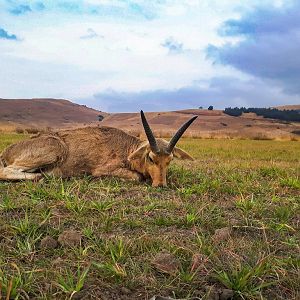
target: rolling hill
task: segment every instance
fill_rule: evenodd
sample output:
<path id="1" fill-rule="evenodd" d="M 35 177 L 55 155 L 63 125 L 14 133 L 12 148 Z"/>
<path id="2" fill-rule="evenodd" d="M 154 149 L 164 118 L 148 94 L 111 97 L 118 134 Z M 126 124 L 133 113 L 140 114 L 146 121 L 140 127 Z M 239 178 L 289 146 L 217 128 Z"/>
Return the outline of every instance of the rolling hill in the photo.
<path id="1" fill-rule="evenodd" d="M 14 131 L 16 127 L 44 129 L 48 127 L 55 129 L 64 128 L 70 128 L 82 126 L 97 126 L 102 125 L 116 127 L 127 131 L 135 135 L 143 135 L 143 130 L 141 125 L 139 113 L 116 113 L 110 114 L 95 110 L 82 105 L 75 104 L 68 100 L 52 99 L 0 99 L 0 129 L 10 131 Z M 153 130 L 157 136 L 170 137 L 186 120 L 195 115 L 199 116 L 185 135 L 190 136 L 208 138 L 225 138 L 284 139 L 299 136 L 300 130 L 300 124 L 277 120 L 263 118 L 252 113 L 244 114 L 239 117 L 233 117 L 223 113 L 220 109 L 211 111 L 196 109 L 185 110 L 166 112 L 151 112 L 146 114 Z M 99 115 L 104 116 L 104 120 L 100 122 L 98 120 Z"/>
<path id="2" fill-rule="evenodd" d="M 198 115 L 198 118 L 189 129 L 185 136 L 208 138 L 244 138 L 263 139 L 267 138 L 274 139 L 284 139 L 292 136 L 296 133 L 300 134 L 300 124 L 264 118 L 252 113 L 244 114 L 239 117 L 233 117 L 223 113 L 221 110 L 210 111 L 206 110 L 191 109 L 185 110 L 169 112 L 154 112 L 146 114 L 152 129 L 157 136 L 169 137 L 173 135 L 180 126 L 182 124 L 194 115 Z M 111 114 L 106 117 L 102 123 L 104 125 L 116 127 L 130 132 L 135 135 L 143 134 L 141 126 L 140 117 L 138 113 L 122 113 L 117 114 Z"/>
<path id="3" fill-rule="evenodd" d="M 70 102 L 72 101 L 57 99 L 0 99 L 0 126 L 9 128 L 18 127 L 43 127 L 41 128 L 49 127 L 56 128 L 74 126 L 74 124 L 83 124 L 98 120 L 97 119 L 98 114 L 104 114 L 96 110 L 80 105 Z"/>

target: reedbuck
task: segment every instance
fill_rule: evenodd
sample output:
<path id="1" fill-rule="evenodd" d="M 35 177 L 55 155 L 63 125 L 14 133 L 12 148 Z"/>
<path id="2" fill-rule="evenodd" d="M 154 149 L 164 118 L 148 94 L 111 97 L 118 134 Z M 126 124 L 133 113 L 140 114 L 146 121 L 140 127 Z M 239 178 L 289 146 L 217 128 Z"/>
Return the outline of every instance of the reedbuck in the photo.
<path id="1" fill-rule="evenodd" d="M 152 186 L 166 186 L 166 176 L 168 166 L 173 157 L 184 159 L 194 160 L 191 156 L 180 148 L 176 147 L 176 144 L 185 131 L 197 117 L 193 117 L 181 127 L 169 142 L 163 139 L 156 139 L 153 134 L 142 110 L 141 117 L 143 125 L 148 141 L 144 142 L 137 138 L 128 134 L 121 130 L 109 127 L 89 127 L 71 130 L 66 130 L 53 133 L 42 134 L 27 140 L 16 143 L 6 148 L 0 156 L 0 180 L 37 180 L 45 174 L 63 177 L 79 176 L 84 174 L 91 175 L 95 177 L 106 176 L 114 176 L 134 180 L 140 180 L 148 178 L 152 178 Z"/>

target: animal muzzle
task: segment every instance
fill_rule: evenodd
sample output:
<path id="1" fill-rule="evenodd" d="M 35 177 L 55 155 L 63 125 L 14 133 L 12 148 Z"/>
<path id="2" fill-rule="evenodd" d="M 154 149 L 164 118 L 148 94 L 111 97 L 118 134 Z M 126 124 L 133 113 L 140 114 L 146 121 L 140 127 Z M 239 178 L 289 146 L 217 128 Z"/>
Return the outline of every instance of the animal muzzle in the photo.
<path id="1" fill-rule="evenodd" d="M 166 179 L 162 179 L 160 180 L 153 180 L 152 183 L 152 187 L 166 187 L 167 185 Z"/>
<path id="2" fill-rule="evenodd" d="M 153 181 L 152 186 L 153 187 L 165 187 L 168 185 L 165 183 L 154 183 Z"/>

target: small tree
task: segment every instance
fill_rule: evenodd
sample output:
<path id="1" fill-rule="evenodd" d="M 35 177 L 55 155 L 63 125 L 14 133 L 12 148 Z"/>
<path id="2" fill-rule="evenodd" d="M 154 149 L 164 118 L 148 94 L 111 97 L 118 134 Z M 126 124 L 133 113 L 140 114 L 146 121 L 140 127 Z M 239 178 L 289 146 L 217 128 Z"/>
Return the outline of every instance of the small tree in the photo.
<path id="1" fill-rule="evenodd" d="M 208 109 L 209 110 L 213 110 L 213 106 L 209 106 Z"/>
<path id="2" fill-rule="evenodd" d="M 102 115 L 98 115 L 98 121 L 102 122 L 101 121 L 104 119 L 104 116 Z"/>
<path id="3" fill-rule="evenodd" d="M 199 109 L 202 110 L 204 108 L 201 106 L 199 106 Z"/>

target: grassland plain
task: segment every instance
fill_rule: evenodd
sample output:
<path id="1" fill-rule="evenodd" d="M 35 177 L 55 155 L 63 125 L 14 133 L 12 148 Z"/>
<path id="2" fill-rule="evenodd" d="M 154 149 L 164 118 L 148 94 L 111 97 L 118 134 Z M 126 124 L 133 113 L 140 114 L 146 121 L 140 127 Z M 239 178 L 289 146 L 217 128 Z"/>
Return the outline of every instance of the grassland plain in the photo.
<path id="1" fill-rule="evenodd" d="M 169 188 L 155 189 L 145 183 L 132 183 L 113 178 L 97 179 L 87 178 L 64 180 L 57 178 L 47 178 L 39 182 L 0 182 L 0 291 L 2 298 L 37 299 L 148 299 L 155 295 L 170 296 L 174 298 L 199 297 L 205 299 L 227 299 L 221 292 L 227 289 L 234 291 L 234 299 L 300 299 L 300 249 L 299 245 L 300 209 L 300 142 L 277 141 L 182 139 L 180 146 L 190 152 L 197 159 L 191 163 L 175 161 L 172 165 L 168 176 Z M 57 240 L 64 230 L 76 230 L 81 236 L 79 245 L 71 247 L 63 246 L 41 247 L 41 242 L 47 235 Z M 172 273 L 154 263 L 162 252 L 173 257 Z M 15 134 L 2 134 L 0 140 L 0 151 L 9 144 L 27 137 Z"/>

